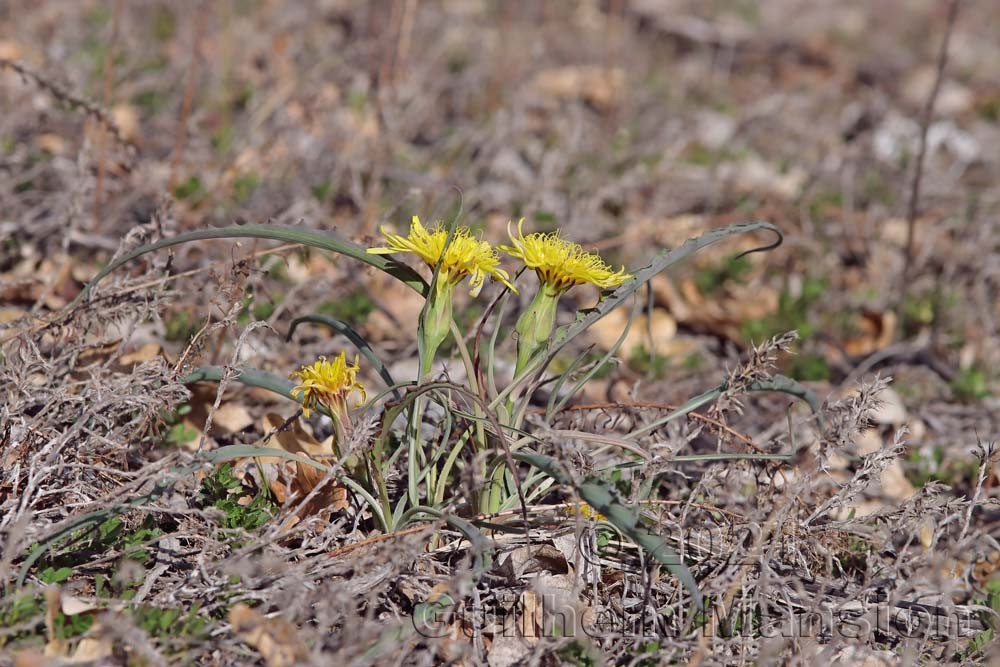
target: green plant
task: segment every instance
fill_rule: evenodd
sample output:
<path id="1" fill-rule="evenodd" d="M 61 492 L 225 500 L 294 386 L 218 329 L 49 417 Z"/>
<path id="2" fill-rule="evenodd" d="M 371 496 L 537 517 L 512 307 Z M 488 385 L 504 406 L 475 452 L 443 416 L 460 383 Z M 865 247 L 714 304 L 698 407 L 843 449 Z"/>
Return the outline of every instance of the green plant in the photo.
<path id="1" fill-rule="evenodd" d="M 341 298 L 324 302 L 318 309 L 318 313 L 342 321 L 352 323 L 357 326 L 364 324 L 370 314 L 374 310 L 375 306 L 368 291 L 358 288 L 349 292 Z"/>
<path id="2" fill-rule="evenodd" d="M 233 183 L 233 197 L 236 202 L 242 204 L 249 200 L 253 193 L 260 184 L 260 177 L 254 172 L 248 172 L 235 179 Z"/>
<path id="3" fill-rule="evenodd" d="M 372 347 L 343 319 L 360 320 L 371 302 L 362 291 L 324 313 L 296 318 L 288 337 L 302 321 L 323 324 L 344 335 L 381 377 L 386 387 L 369 395 L 357 381 L 358 361 L 349 366 L 343 353 L 331 362 L 322 360 L 295 373 L 298 383 L 245 367 L 235 381 L 273 391 L 333 418 L 336 427 L 332 455 L 353 432 L 357 406 L 376 413 L 382 425 L 370 445 L 332 468 L 314 459 L 275 448 L 233 444 L 200 455 L 220 466 L 202 483 L 202 503 L 222 509 L 228 526 L 250 530 L 268 521 L 278 509 L 265 490 L 240 503 L 246 493 L 227 462 L 240 457 L 274 456 L 334 476 L 371 515 L 375 525 L 388 532 L 428 518 L 440 518 L 467 537 L 478 553 L 475 573 L 483 573 L 491 558 L 490 543 L 471 522 L 454 515 L 462 504 L 488 514 L 534 503 L 561 487 L 575 493 L 683 582 L 696 606 L 701 606 L 701 594 L 688 568 L 652 529 L 648 519 L 624 502 L 615 482 L 619 470 L 643 464 L 638 458 L 581 480 L 543 452 L 549 441 L 524 419 L 532 399 L 546 385 L 550 398 L 542 419 L 549 424 L 568 402 L 611 361 L 627 334 L 628 326 L 612 349 L 597 359 L 587 353 L 572 358 L 565 370 L 549 377 L 555 358 L 565 358 L 567 347 L 599 320 L 630 299 L 657 274 L 704 247 L 737 234 L 765 231 L 778 235 L 778 242 L 752 251 L 767 250 L 781 242 L 777 229 L 765 222 L 736 225 L 706 233 L 658 256 L 646 267 L 633 271 L 611 269 L 601 258 L 551 233 L 511 234 L 511 245 L 499 248 L 538 274 L 541 286 L 517 321 L 517 360 L 513 380 L 504 386 L 497 375 L 501 325 L 518 279 L 503 269 L 496 249 L 456 222 L 426 230 L 415 217 L 407 237 L 386 232 L 387 247 L 366 249 L 333 234 L 296 227 L 242 225 L 194 231 L 138 248 L 108 264 L 67 309 L 86 299 L 95 284 L 122 265 L 146 253 L 177 244 L 216 238 L 258 238 L 303 244 L 356 259 L 404 283 L 425 299 L 417 333 L 419 374 L 396 383 Z M 477 323 L 464 332 L 453 320 L 452 293 L 467 278 L 476 297 L 488 276 L 503 284 L 504 290 L 482 310 Z M 602 297 L 594 307 L 577 312 L 574 322 L 559 327 L 556 316 L 561 295 L 571 287 L 596 285 Z M 675 410 L 628 434 L 626 444 L 719 398 L 729 389 L 725 383 L 694 397 Z M 448 340 L 465 366 L 466 380 L 460 385 L 433 377 L 433 363 L 441 354 Z M 814 398 L 791 379 L 781 377 L 749 384 L 745 390 L 783 391 L 815 403 Z M 677 455 L 675 460 L 787 459 L 785 454 Z M 412 269 L 386 255 L 400 252 L 414 252 L 432 272 L 429 283 Z M 785 314 L 801 315 L 820 290 L 811 282 L 797 300 L 785 299 Z M 466 473 L 487 481 L 471 499 L 458 496 L 456 481 Z M 219 368 L 202 368 L 185 377 L 186 382 L 219 381 L 227 371 Z M 738 257 L 713 282 L 738 279 L 743 264 Z M 656 492 L 652 476 L 644 490 L 645 497 Z M 403 481 L 397 488 L 387 481 L 395 474 Z"/>
<path id="4" fill-rule="evenodd" d="M 730 281 L 738 282 L 744 278 L 751 268 L 751 264 L 748 258 L 740 257 L 735 259 L 706 267 L 699 270 L 694 277 L 695 283 L 702 292 L 710 293 L 722 287 Z"/>
<path id="5" fill-rule="evenodd" d="M 244 504 L 240 502 L 245 493 L 241 480 L 234 476 L 232 465 L 226 462 L 203 480 L 199 500 L 202 506 L 213 506 L 222 511 L 225 517 L 224 521 L 225 527 L 250 531 L 264 525 L 276 515 L 279 508 L 272 500 L 269 493 L 262 491 L 256 494 L 249 503 Z"/>
<path id="6" fill-rule="evenodd" d="M 825 279 L 814 277 L 808 277 L 803 281 L 800 292 L 795 296 L 787 287 L 780 293 L 777 311 L 770 316 L 745 322 L 741 327 L 741 333 L 748 339 L 759 342 L 784 331 L 795 330 L 803 340 L 807 340 L 813 336 L 815 329 L 810 317 L 811 308 L 821 300 L 827 289 L 827 285 Z"/>
<path id="7" fill-rule="evenodd" d="M 192 175 L 186 180 L 177 185 L 174 189 L 174 195 L 179 199 L 188 201 L 192 204 L 197 205 L 208 195 L 201 180 L 198 176 Z"/>
<path id="8" fill-rule="evenodd" d="M 186 343 L 195 335 L 199 327 L 199 323 L 195 317 L 190 311 L 184 310 L 180 310 L 165 320 L 165 339 L 171 342 Z"/>
<path id="9" fill-rule="evenodd" d="M 987 397 L 991 395 L 989 387 L 987 374 L 984 369 L 970 367 L 959 371 L 949 384 L 956 397 L 965 402 L 973 402 Z"/>

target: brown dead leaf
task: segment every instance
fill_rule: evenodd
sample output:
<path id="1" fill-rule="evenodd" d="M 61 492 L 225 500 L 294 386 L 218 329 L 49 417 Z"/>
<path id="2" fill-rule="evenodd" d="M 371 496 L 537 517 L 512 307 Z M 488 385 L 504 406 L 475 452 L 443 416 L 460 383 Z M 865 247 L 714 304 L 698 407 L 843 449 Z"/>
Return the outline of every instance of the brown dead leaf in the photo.
<path id="1" fill-rule="evenodd" d="M 663 309 L 654 309 L 651 317 L 641 313 L 635 317 L 620 350 L 620 354 L 626 358 L 632 357 L 636 353 L 647 349 L 651 342 L 655 353 L 664 355 L 670 354 L 677 330 L 676 320 Z M 588 331 L 601 348 L 606 350 L 612 348 L 628 324 L 630 314 L 624 307 L 613 311 L 593 325 Z M 652 337 L 650 342 L 650 332 Z"/>
<path id="2" fill-rule="evenodd" d="M 0 309 L 0 325 L 8 324 L 15 321 L 24 315 L 28 311 L 18 308 L 9 308 L 5 307 Z"/>
<path id="3" fill-rule="evenodd" d="M 332 449 L 329 442 L 320 443 L 310 432 L 306 431 L 299 419 L 293 419 L 287 427 L 282 428 L 286 421 L 281 415 L 274 413 L 267 413 L 260 420 L 260 428 L 266 436 L 261 445 L 265 447 L 276 447 L 290 453 L 307 455 L 313 457 L 331 454 Z M 277 463 L 285 460 L 272 457 L 265 457 L 261 460 L 266 462 Z"/>
<path id="4" fill-rule="evenodd" d="M 18 42 L 9 40 L 0 40 L 0 58 L 11 60 L 18 60 L 22 58 L 24 53 L 22 46 Z"/>
<path id="5" fill-rule="evenodd" d="M 229 433 L 236 433 L 242 431 L 255 423 L 253 418 L 245 407 L 236 403 L 224 403 L 216 410 L 213 420 L 213 425 L 217 425 L 223 431 Z"/>
<path id="6" fill-rule="evenodd" d="M 542 600 L 538 594 L 527 589 L 521 595 L 518 602 L 518 612 L 517 617 L 519 634 L 530 644 L 536 644 L 544 634 L 544 609 Z"/>
<path id="7" fill-rule="evenodd" d="M 653 279 L 654 302 L 665 307 L 670 315 L 679 323 L 695 329 L 709 332 L 741 343 L 745 340 L 740 327 L 746 322 L 761 319 L 775 312 L 778 308 L 779 294 L 775 289 L 767 285 L 751 285 L 741 282 L 731 282 L 709 294 L 703 293 L 693 279 L 684 279 L 677 285 L 663 275 Z"/>
<path id="8" fill-rule="evenodd" d="M 911 497 L 916 491 L 913 485 L 907 478 L 900 462 L 896 459 L 880 474 L 880 481 L 883 493 L 887 497 L 896 500 L 904 500 Z"/>
<path id="9" fill-rule="evenodd" d="M 95 611 L 101 608 L 98 605 L 85 601 L 71 595 L 63 594 L 60 601 L 60 608 L 62 613 L 67 616 L 72 616 Z"/>
<path id="10" fill-rule="evenodd" d="M 531 90 L 542 96 L 559 102 L 573 100 L 582 100 L 604 111 L 609 110 L 624 93 L 626 78 L 624 70 L 620 68 L 608 68 L 592 66 L 567 66 L 541 70 L 530 82 Z"/>
<path id="11" fill-rule="evenodd" d="M 260 426 L 267 436 L 262 445 L 278 448 L 290 453 L 312 459 L 332 452 L 332 441 L 319 442 L 305 430 L 298 419 L 292 420 L 288 427 L 281 430 L 286 420 L 278 414 L 268 413 L 262 418 Z M 283 503 L 291 491 L 300 499 L 313 492 L 326 475 L 322 469 L 303 463 L 287 461 L 278 457 L 260 457 L 263 464 L 273 464 L 279 472 L 277 478 L 270 481 L 271 488 L 279 502 Z M 301 516 L 317 515 L 324 511 L 337 512 L 349 506 L 347 490 L 331 481 L 314 496 L 301 510 Z"/>
<path id="12" fill-rule="evenodd" d="M 491 667 L 510 667 L 523 663 L 524 659 L 531 653 L 531 647 L 524 639 L 518 636 L 513 630 L 505 627 L 502 633 L 494 636 L 487 655 L 487 664 Z M 513 619 L 513 615 L 507 618 Z"/>
<path id="13" fill-rule="evenodd" d="M 139 136 L 139 113 L 135 106 L 126 103 L 122 103 L 114 106 L 111 110 L 111 117 L 123 137 L 130 141 L 135 141 Z"/>
<path id="14" fill-rule="evenodd" d="M 376 309 L 370 314 L 365 326 L 365 332 L 370 342 L 379 342 L 385 340 L 410 340 L 415 329 L 423 306 L 423 300 L 410 289 L 399 282 L 382 273 L 371 275 L 372 285 L 372 293 L 378 295 L 379 304 L 386 310 Z"/>
<path id="15" fill-rule="evenodd" d="M 542 572 L 566 573 L 569 569 L 569 564 L 561 551 L 554 546 L 546 544 L 517 547 L 509 552 L 501 564 L 501 568 L 506 572 L 506 576 L 512 581 L 521 581 L 528 574 L 534 574 Z"/>
<path id="16" fill-rule="evenodd" d="M 299 638 L 295 627 L 280 617 L 266 617 L 242 602 L 232 608 L 229 614 L 229 621 L 236 636 L 259 652 L 268 667 L 291 667 L 306 659 L 308 655 L 304 644 Z"/>
<path id="17" fill-rule="evenodd" d="M 191 436 L 187 439 L 176 444 L 191 451 L 195 450 L 199 444 L 208 415 L 216 399 L 218 387 L 206 384 L 198 384 L 191 389 L 191 397 L 188 403 L 190 411 L 182 417 L 183 432 Z M 210 436 L 229 435 L 240 432 L 252 425 L 254 420 L 245 407 L 237 403 L 224 401 L 213 414 Z M 207 446 L 211 447 L 213 441 L 209 440 Z"/>
<path id="18" fill-rule="evenodd" d="M 62 137 L 53 133 L 45 133 L 38 135 L 35 139 L 35 143 L 38 149 L 56 156 L 64 155 L 67 151 L 67 141 Z"/>
<path id="19" fill-rule="evenodd" d="M 145 344 L 133 351 L 122 355 L 119 360 L 119 367 L 123 369 L 130 369 L 137 365 L 162 355 L 163 349 L 161 345 L 155 342 L 151 342 Z"/>
<path id="20" fill-rule="evenodd" d="M 918 536 L 921 543 L 925 550 L 928 549 L 932 546 L 935 532 L 936 524 L 934 517 L 930 515 L 925 515 L 920 521 L 918 525 Z"/>
<path id="21" fill-rule="evenodd" d="M 102 661 L 112 655 L 113 651 L 113 645 L 110 639 L 100 636 L 92 637 L 88 636 L 81 639 L 71 657 L 72 662 L 85 662 L 89 663 Z M 90 631 L 90 634 L 96 634 L 101 632 L 100 624 L 95 622 Z"/>
<path id="22" fill-rule="evenodd" d="M 879 312 L 866 310 L 854 317 L 854 326 L 858 334 L 848 338 L 843 343 L 846 353 L 853 356 L 867 356 L 888 346 L 894 340 L 896 325 L 896 316 L 894 312 L 890 311 Z"/>

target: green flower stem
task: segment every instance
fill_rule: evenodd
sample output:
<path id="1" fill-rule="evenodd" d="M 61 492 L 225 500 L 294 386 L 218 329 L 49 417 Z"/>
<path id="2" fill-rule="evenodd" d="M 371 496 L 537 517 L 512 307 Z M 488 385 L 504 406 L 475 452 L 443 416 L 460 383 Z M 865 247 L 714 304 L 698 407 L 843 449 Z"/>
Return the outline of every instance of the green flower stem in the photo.
<path id="1" fill-rule="evenodd" d="M 453 286 L 438 286 L 432 292 L 421 314 L 420 329 L 420 373 L 419 382 L 425 382 L 430 374 L 437 351 L 450 332 L 452 320 L 452 298 Z"/>
<path id="2" fill-rule="evenodd" d="M 514 375 L 515 379 L 519 377 L 538 350 L 548 343 L 555 325 L 558 302 L 562 292 L 545 282 L 542 282 L 530 305 L 520 317 L 516 325 L 516 331 L 518 335 L 517 350 L 517 360 Z"/>

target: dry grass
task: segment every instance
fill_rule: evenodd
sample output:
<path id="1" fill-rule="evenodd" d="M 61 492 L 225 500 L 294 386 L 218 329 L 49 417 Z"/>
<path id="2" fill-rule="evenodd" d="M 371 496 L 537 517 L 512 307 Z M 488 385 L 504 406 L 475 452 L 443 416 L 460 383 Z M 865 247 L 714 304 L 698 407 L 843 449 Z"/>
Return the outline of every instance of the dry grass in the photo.
<path id="1" fill-rule="evenodd" d="M 989 6 L 963 4 L 929 133 L 913 244 L 906 237 L 914 158 L 946 14 L 931 3 L 723 3 L 577 2 L 495 6 L 470 2 L 120 2 L 11 2 L 0 8 L 0 56 L 22 63 L 0 75 L 0 664 L 42 664 L 41 651 L 70 657 L 84 645 L 111 664 L 737 664 L 984 664 L 998 657 L 993 633 L 1000 610 L 998 468 L 1000 327 L 998 253 L 1000 90 Z M 193 396 L 179 378 L 198 365 L 250 365 L 282 374 L 342 346 L 342 339 L 305 327 L 287 344 L 283 333 L 298 314 L 323 311 L 354 322 L 397 372 L 414 372 L 414 300 L 346 261 L 253 241 L 201 243 L 153 254 L 109 279 L 67 317 L 53 317 L 110 258 L 144 242 L 201 227 L 245 220 L 332 228 L 367 244 L 381 224 L 452 215 L 460 198 L 465 219 L 496 241 L 512 216 L 550 226 L 631 266 L 706 229 L 745 219 L 769 219 L 787 234 L 779 251 L 727 265 L 737 243 L 711 250 L 654 285 L 637 344 L 549 424 L 533 412 L 528 421 L 575 476 L 621 466 L 616 488 L 630 501 L 657 490 L 640 511 L 685 558 L 711 605 L 709 614 L 692 614 L 681 584 L 617 534 L 580 516 L 572 491 L 555 491 L 529 510 L 479 518 L 462 502 L 482 480 L 459 477 L 450 506 L 482 524 L 493 545 L 492 568 L 479 572 L 480 553 L 447 525 L 433 522 L 386 537 L 357 509 L 288 522 L 302 496 L 277 503 L 248 460 L 221 471 L 188 446 L 182 405 L 191 404 L 202 450 L 262 441 L 264 414 L 294 415 L 289 403 L 230 382 Z M 727 377 L 730 388 L 713 408 L 652 430 L 629 444 L 643 453 L 641 467 L 614 443 Z M 776 370 L 798 376 L 825 399 L 817 416 L 784 395 L 746 391 Z M 678 455 L 794 451 L 792 462 L 682 460 Z M 656 356 L 644 353 L 667 327 L 664 316 L 679 327 Z M 795 329 L 801 337 L 755 348 L 748 342 Z M 252 418 L 230 430 L 226 410 L 235 406 Z"/>

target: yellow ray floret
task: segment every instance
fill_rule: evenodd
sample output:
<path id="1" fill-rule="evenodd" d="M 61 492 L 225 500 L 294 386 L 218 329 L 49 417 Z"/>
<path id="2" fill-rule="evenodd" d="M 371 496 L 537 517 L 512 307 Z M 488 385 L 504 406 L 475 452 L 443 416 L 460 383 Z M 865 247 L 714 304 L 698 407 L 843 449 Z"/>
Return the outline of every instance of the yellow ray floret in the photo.
<path id="1" fill-rule="evenodd" d="M 321 405 L 334 412 L 346 409 L 346 398 L 355 390 L 360 394 L 362 402 L 367 398 L 363 384 L 357 380 L 357 374 L 360 369 L 357 356 L 353 365 L 347 365 L 345 353 L 342 352 L 330 362 L 325 357 L 321 357 L 314 363 L 292 373 L 290 377 L 300 381 L 291 391 L 292 396 L 301 399 L 303 407 L 303 413 L 307 418 L 316 405 Z"/>
<path id="2" fill-rule="evenodd" d="M 508 273 L 499 267 L 499 255 L 488 242 L 474 238 L 468 227 L 459 227 L 445 249 L 449 233 L 438 224 L 431 230 L 425 229 L 417 216 L 413 216 L 408 236 L 403 236 L 389 232 L 384 227 L 380 228 L 388 243 L 387 247 L 368 248 L 367 252 L 371 254 L 413 253 L 420 257 L 433 271 L 441 263 L 438 281 L 438 290 L 455 286 L 466 277 L 470 277 L 471 295 L 476 296 L 480 291 L 488 274 L 499 280 L 516 293 L 516 289 L 510 281 Z"/>
<path id="3" fill-rule="evenodd" d="M 592 284 L 601 289 L 609 289 L 617 287 L 632 276 L 625 271 L 623 266 L 617 273 L 600 256 L 585 251 L 580 245 L 560 238 L 557 233 L 533 233 L 526 236 L 522 233 L 523 218 L 518 224 L 516 236 L 511 233 L 508 224 L 508 233 L 512 242 L 512 246 L 500 246 L 500 250 L 514 257 L 521 259 L 527 267 L 533 269 L 542 281 L 561 293 L 575 285 Z"/>

